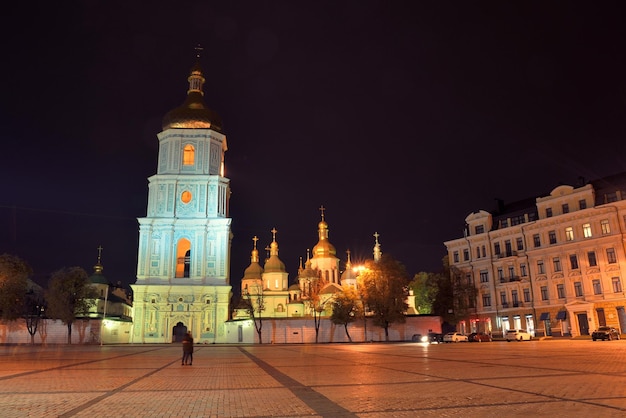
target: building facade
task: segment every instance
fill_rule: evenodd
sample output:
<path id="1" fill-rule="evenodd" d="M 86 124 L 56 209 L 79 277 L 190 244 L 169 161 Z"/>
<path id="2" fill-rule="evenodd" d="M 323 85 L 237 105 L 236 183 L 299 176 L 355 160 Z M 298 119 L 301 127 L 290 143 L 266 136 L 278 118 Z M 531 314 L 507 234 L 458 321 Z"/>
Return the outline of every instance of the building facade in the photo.
<path id="1" fill-rule="evenodd" d="M 139 238 L 137 280 L 132 286 L 134 294 L 134 324 L 131 343 L 161 343 L 179 341 L 187 331 L 191 331 L 197 343 L 219 343 L 225 341 L 224 323 L 228 320 L 231 289 L 229 282 L 229 270 L 231 243 L 231 220 L 229 216 L 230 182 L 225 176 L 224 155 L 228 148 L 220 117 L 204 104 L 203 85 L 205 80 L 201 67 L 197 63 L 192 68 L 188 78 L 189 86 L 185 103 L 164 115 L 162 132 L 158 133 L 159 147 L 157 173 L 149 178 L 147 216 L 139 219 Z"/>
<path id="2" fill-rule="evenodd" d="M 534 336 L 587 335 L 599 326 L 608 325 L 626 332 L 626 297 L 622 288 L 626 270 L 626 172 L 577 186 L 561 185 L 552 190 L 550 194 L 506 205 L 502 202 L 493 213 L 481 210 L 472 213 L 466 217 L 464 236 L 445 242 L 449 259 L 451 278 L 455 283 L 476 288 L 463 307 L 468 314 L 458 325 L 459 330 L 466 333 L 481 331 L 503 336 L 508 329 L 522 328 L 529 330 Z"/>

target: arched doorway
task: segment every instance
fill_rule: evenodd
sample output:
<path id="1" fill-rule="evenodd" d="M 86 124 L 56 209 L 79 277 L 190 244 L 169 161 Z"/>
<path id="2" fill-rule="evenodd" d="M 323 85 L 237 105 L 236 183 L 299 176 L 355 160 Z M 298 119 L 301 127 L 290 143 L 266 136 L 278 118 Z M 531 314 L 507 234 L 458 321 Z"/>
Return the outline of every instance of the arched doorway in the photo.
<path id="1" fill-rule="evenodd" d="M 173 328 L 172 333 L 172 341 L 175 342 L 182 342 L 183 337 L 184 337 L 187 332 L 187 328 L 182 322 L 178 322 Z"/>

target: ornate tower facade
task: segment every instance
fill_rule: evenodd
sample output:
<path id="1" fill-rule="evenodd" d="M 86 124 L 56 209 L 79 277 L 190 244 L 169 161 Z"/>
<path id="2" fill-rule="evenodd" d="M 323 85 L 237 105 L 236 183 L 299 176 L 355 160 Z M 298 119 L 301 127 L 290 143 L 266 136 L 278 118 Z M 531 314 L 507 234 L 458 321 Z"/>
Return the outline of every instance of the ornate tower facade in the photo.
<path id="1" fill-rule="evenodd" d="M 137 281 L 132 287 L 134 291 L 134 325 L 132 343 L 158 343 L 179 341 L 186 331 L 191 331 L 197 343 L 225 343 L 224 324 L 229 318 L 229 304 L 231 293 L 229 270 L 231 243 L 231 221 L 229 213 L 230 184 L 225 175 L 224 159 L 227 143 L 220 117 L 204 105 L 203 85 L 205 80 L 200 66 L 196 63 L 188 76 L 189 87 L 184 104 L 168 113 L 163 120 L 163 130 L 158 134 L 159 146 L 157 173 L 149 178 L 147 216 L 139 219 L 139 239 Z"/>

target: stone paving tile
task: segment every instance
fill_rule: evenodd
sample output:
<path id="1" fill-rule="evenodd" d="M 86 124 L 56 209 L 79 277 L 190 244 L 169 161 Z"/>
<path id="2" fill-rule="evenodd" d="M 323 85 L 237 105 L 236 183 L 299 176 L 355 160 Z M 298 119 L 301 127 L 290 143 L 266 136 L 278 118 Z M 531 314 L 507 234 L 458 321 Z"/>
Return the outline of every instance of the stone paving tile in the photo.
<path id="1" fill-rule="evenodd" d="M 359 413 L 378 411 L 401 411 L 407 408 L 407 404 L 418 406 L 422 409 L 435 409 L 443 407 L 478 406 L 486 404 L 492 405 L 511 404 L 516 404 L 520 402 L 545 402 L 546 398 L 538 395 L 530 394 L 525 394 L 463 382 L 449 381 L 445 382 L 433 382 L 426 384 L 398 384 L 392 385 L 384 384 L 364 385 L 356 387 L 346 386 L 333 386 L 315 387 L 315 390 L 347 409 Z"/>
<path id="2" fill-rule="evenodd" d="M 0 385 L 0 393 L 57 392 L 64 392 L 81 391 L 87 386 L 90 390 L 101 391 L 108 391 L 133 381 L 136 378 L 145 374 L 145 370 L 127 370 L 121 371 L 117 370 L 113 373 L 100 374 L 95 371 L 77 370 L 57 369 L 55 370 L 42 372 L 37 374 L 29 374 L 19 377 L 12 378 L 9 383 Z"/>
<path id="3" fill-rule="evenodd" d="M 123 416 L 140 418 L 165 416 L 206 417 L 306 417 L 316 416 L 313 410 L 308 407 L 288 390 L 281 388 L 274 389 L 236 390 L 206 390 L 202 391 L 190 390 L 185 391 L 175 390 L 170 390 L 163 392 L 126 390 L 100 401 L 97 405 L 82 410 L 74 416 L 81 417 L 119 417 Z"/>
<path id="4" fill-rule="evenodd" d="M 57 417 L 69 410 L 79 407 L 101 395 L 101 393 L 93 392 L 88 392 L 84 393 L 63 393 L 61 397 L 57 394 L 45 393 L 13 394 L 0 394 L 0 415 L 4 418 L 43 417 Z"/>

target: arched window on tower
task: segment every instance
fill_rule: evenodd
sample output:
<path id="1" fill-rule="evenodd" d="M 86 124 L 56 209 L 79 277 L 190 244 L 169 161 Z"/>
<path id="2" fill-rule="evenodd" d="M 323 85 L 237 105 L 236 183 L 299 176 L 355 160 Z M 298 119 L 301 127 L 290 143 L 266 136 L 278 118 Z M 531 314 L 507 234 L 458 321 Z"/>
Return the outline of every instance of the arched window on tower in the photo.
<path id="1" fill-rule="evenodd" d="M 195 154 L 195 149 L 192 145 L 188 144 L 184 146 L 183 153 L 183 165 L 192 165 L 194 164 Z"/>
<path id="2" fill-rule="evenodd" d="M 177 260 L 175 277 L 178 278 L 190 277 L 190 254 L 191 244 L 189 240 L 183 238 L 178 241 L 177 250 L 177 255 L 176 260 Z"/>

